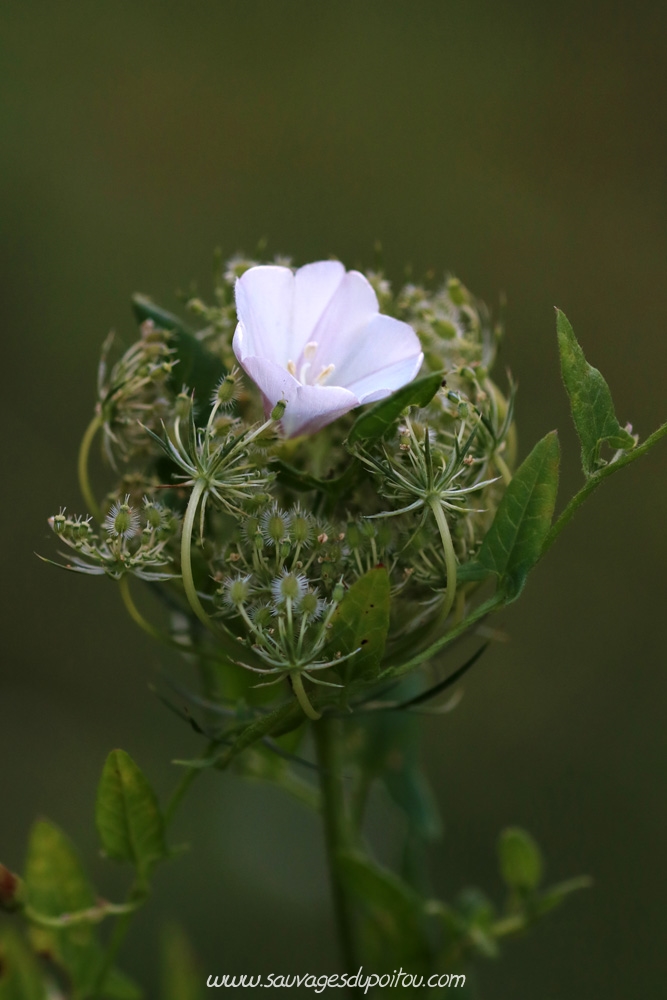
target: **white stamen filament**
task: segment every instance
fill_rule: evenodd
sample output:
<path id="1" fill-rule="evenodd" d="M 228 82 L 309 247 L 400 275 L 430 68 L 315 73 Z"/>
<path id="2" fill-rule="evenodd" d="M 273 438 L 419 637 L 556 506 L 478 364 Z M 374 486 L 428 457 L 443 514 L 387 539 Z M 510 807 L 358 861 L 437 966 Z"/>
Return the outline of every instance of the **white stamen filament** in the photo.
<path id="1" fill-rule="evenodd" d="M 322 368 L 315 381 L 321 385 L 325 383 L 329 376 L 333 373 L 335 369 L 335 365 L 332 363 L 327 366 Z"/>

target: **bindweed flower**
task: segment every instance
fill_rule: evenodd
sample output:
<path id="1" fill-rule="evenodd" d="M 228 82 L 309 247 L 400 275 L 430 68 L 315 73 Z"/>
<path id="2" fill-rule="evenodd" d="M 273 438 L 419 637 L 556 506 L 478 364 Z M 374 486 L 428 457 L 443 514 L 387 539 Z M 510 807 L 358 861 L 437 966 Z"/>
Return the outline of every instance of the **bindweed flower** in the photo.
<path id="1" fill-rule="evenodd" d="M 359 272 L 348 271 L 337 261 L 321 261 L 304 266 L 295 272 L 285 267 L 270 265 L 251 267 L 236 282 L 238 322 L 232 345 L 238 361 L 263 394 L 267 415 L 281 399 L 287 403 L 281 426 L 288 437 L 314 432 L 361 404 L 380 400 L 412 380 L 424 361 L 420 341 L 409 324 L 379 313 L 378 298 L 369 281 Z"/>

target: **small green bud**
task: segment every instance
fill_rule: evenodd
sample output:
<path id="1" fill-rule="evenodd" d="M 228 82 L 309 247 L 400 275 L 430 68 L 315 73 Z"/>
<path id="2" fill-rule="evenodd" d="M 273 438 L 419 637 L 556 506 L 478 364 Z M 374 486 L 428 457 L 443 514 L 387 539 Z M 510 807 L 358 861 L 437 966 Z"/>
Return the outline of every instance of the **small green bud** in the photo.
<path id="1" fill-rule="evenodd" d="M 225 598 L 228 603 L 236 607 L 244 604 L 247 600 L 251 591 L 251 579 L 249 575 L 244 577 L 239 577 L 227 581 L 224 588 Z"/>
<path id="2" fill-rule="evenodd" d="M 192 410 L 193 402 L 191 395 L 185 391 L 181 391 L 176 398 L 174 406 L 174 412 L 176 417 L 182 420 L 188 418 Z"/>
<path id="3" fill-rule="evenodd" d="M 332 594 L 332 598 L 335 603 L 340 603 L 345 595 L 345 588 L 341 581 L 334 586 Z"/>
<path id="4" fill-rule="evenodd" d="M 311 540 L 314 530 L 312 517 L 297 507 L 294 512 L 291 521 L 291 537 L 296 544 L 305 545 Z"/>
<path id="5" fill-rule="evenodd" d="M 359 525 L 355 522 L 348 522 L 346 529 L 346 538 L 351 548 L 354 549 L 359 548 L 362 538 L 362 534 Z"/>
<path id="6" fill-rule="evenodd" d="M 295 603 L 301 600 L 306 593 L 308 583 L 305 576 L 287 572 L 283 572 L 281 576 L 273 581 L 271 586 L 274 598 L 281 604 L 288 599 Z"/>
<path id="7" fill-rule="evenodd" d="M 214 401 L 223 406 L 231 405 L 237 397 L 239 385 L 238 370 L 235 369 L 223 377 L 218 386 L 215 394 Z"/>
<path id="8" fill-rule="evenodd" d="M 469 294 L 467 290 L 457 278 L 450 278 L 447 283 L 447 287 L 451 301 L 458 306 L 463 306 L 469 302 Z"/>
<path id="9" fill-rule="evenodd" d="M 56 534 L 64 535 L 67 519 L 63 510 L 58 514 L 53 516 L 48 519 L 48 524 Z"/>
<path id="10" fill-rule="evenodd" d="M 277 421 L 281 420 L 284 415 L 286 408 L 287 404 L 285 400 L 279 400 L 273 408 L 271 412 L 271 418 L 273 421 Z"/>
<path id="11" fill-rule="evenodd" d="M 104 523 L 105 528 L 109 535 L 116 537 L 131 538 L 137 534 L 139 527 L 139 515 L 129 503 L 129 495 L 128 493 L 122 503 L 114 503 L 106 517 Z"/>
<path id="12" fill-rule="evenodd" d="M 305 617 L 310 618 L 318 617 L 321 612 L 322 607 L 322 603 L 315 592 L 308 592 L 303 596 L 300 607 L 302 613 Z"/>
<path id="13" fill-rule="evenodd" d="M 261 520 L 261 527 L 263 536 L 268 544 L 277 546 L 284 541 L 287 540 L 290 526 L 290 516 L 279 508 L 276 504 L 271 508 L 265 512 Z"/>
<path id="14" fill-rule="evenodd" d="M 152 530 L 160 529 L 163 521 L 163 511 L 158 505 L 144 498 L 144 514 L 146 519 L 147 527 Z"/>

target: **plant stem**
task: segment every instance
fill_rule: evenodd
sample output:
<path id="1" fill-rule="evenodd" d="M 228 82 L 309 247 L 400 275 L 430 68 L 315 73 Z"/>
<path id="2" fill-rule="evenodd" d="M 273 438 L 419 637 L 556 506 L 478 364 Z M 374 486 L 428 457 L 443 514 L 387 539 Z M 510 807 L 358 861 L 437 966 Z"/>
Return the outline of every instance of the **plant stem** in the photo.
<path id="1" fill-rule="evenodd" d="M 338 853 L 349 845 L 350 833 L 341 769 L 339 734 L 337 720 L 325 715 L 313 725 L 313 729 L 320 779 L 325 840 L 332 896 L 339 943 L 345 971 L 349 974 L 354 973 L 358 967 L 354 937 L 354 925 L 352 907 L 344 886 L 338 862 Z"/>
<path id="2" fill-rule="evenodd" d="M 293 690 L 300 705 L 306 716 L 315 722 L 321 718 L 321 714 L 314 709 L 305 690 L 301 676 L 297 670 L 290 674 L 290 678 Z"/>
<path id="3" fill-rule="evenodd" d="M 182 526 L 181 553 L 181 569 L 183 584 L 188 601 L 192 609 L 199 619 L 208 629 L 213 630 L 213 623 L 202 605 L 196 590 L 192 570 L 191 556 L 192 536 L 195 518 L 199 504 L 206 487 L 206 481 L 200 479 L 195 482 L 188 503 Z"/>
<path id="4" fill-rule="evenodd" d="M 102 512 L 93 494 L 88 473 L 88 462 L 91 445 L 98 431 L 103 426 L 102 417 L 98 414 L 90 422 L 85 432 L 80 446 L 78 458 L 78 476 L 81 493 L 90 511 L 99 522 L 102 517 Z"/>
<path id="5" fill-rule="evenodd" d="M 447 580 L 444 605 L 441 613 L 442 619 L 446 619 L 454 603 L 456 591 L 457 566 L 456 557 L 450 532 L 445 513 L 437 499 L 433 498 L 428 501 L 440 533 L 443 545 L 447 576 Z"/>
<path id="6" fill-rule="evenodd" d="M 122 599 L 125 607 L 132 620 L 150 636 L 155 639 L 171 643 L 170 637 L 163 633 L 149 622 L 141 613 L 137 607 L 131 594 L 129 582 L 129 576 L 126 574 L 119 579 L 119 587 Z"/>
<path id="7" fill-rule="evenodd" d="M 542 548 L 540 558 L 545 555 L 563 529 L 567 525 L 586 498 L 599 486 L 602 481 L 622 467 L 631 463 L 643 455 L 664 436 L 667 434 L 667 422 L 649 436 L 643 443 L 600 470 L 590 477 L 580 491 L 571 499 L 549 531 Z"/>

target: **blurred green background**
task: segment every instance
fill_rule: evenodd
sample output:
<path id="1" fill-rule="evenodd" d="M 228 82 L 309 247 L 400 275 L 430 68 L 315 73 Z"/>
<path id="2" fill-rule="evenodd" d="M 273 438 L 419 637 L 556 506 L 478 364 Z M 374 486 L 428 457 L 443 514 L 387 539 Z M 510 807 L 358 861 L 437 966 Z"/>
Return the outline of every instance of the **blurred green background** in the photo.
<path id="1" fill-rule="evenodd" d="M 608 376 L 620 417 L 645 436 L 665 418 L 667 207 L 667 7 L 657 3 L 437 2 L 224 2 L 46 3 L 5 0 L 0 13 L 0 246 L 2 255 L 3 645 L 0 704 L 0 858 L 20 869 L 28 828 L 38 814 L 48 815 L 74 836 L 105 893 L 120 895 L 124 881 L 99 861 L 92 818 L 95 784 L 106 752 L 117 745 L 132 753 L 163 793 L 175 781 L 171 758 L 191 755 L 197 741 L 147 689 L 156 668 L 170 661 L 126 620 L 111 582 L 66 576 L 37 562 L 32 550 L 53 554 L 46 518 L 62 504 L 81 510 L 75 477 L 76 448 L 91 412 L 99 344 L 112 326 L 128 341 L 133 333 L 128 296 L 139 289 L 174 308 L 176 290 L 196 278 L 204 297 L 209 292 L 213 248 L 252 251 L 259 238 L 302 263 L 336 253 L 348 266 L 373 266 L 375 241 L 382 241 L 389 277 L 450 270 L 493 305 L 506 293 L 508 335 L 501 360 L 520 381 L 518 413 L 522 451 L 556 425 L 564 448 L 563 498 L 579 483 L 578 451 L 558 373 L 553 306 L 565 309 L 590 359 Z M 425 724 L 427 764 L 448 828 L 433 856 L 433 876 L 440 893 L 477 882 L 501 896 L 495 858 L 495 834 L 509 822 L 526 826 L 544 846 L 552 879 L 589 872 L 597 883 L 480 973 L 488 1000 L 657 996 L 664 981 L 667 866 L 665 602 L 667 464 L 663 448 L 605 484 L 533 576 L 521 601 L 501 617 L 512 641 L 491 648 L 465 684 L 465 698 L 456 713 Z M 333 971 L 337 965 L 319 831 L 313 819 L 270 789 L 207 773 L 195 788 L 176 832 L 195 849 L 163 872 L 123 964 L 146 983 L 155 983 L 159 927 L 166 918 L 182 919 L 200 955 L 203 972 Z M 384 826 L 386 806 L 377 801 L 377 826 Z"/>

